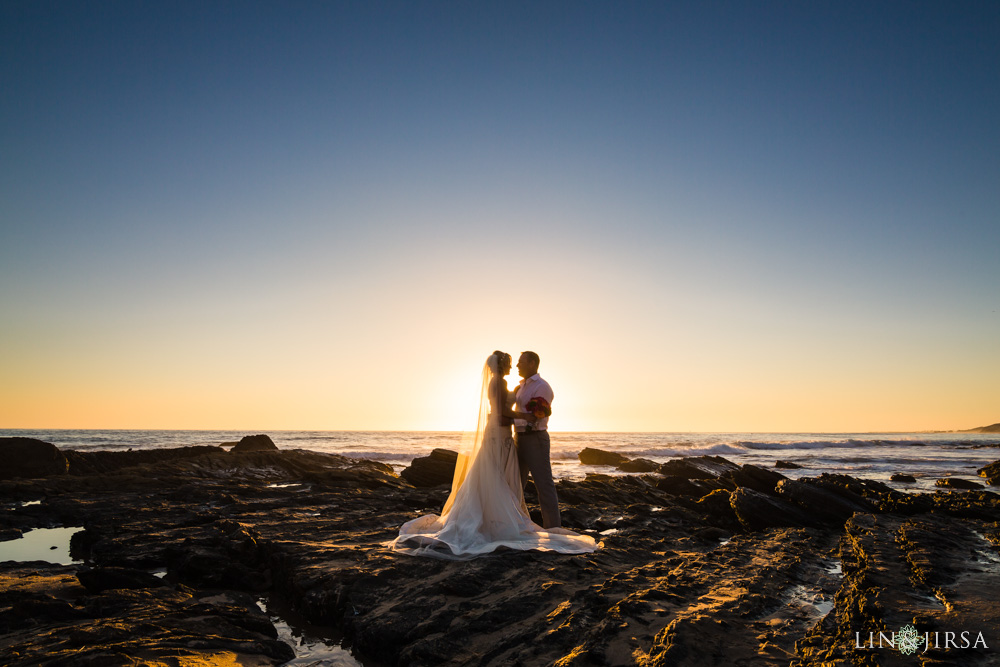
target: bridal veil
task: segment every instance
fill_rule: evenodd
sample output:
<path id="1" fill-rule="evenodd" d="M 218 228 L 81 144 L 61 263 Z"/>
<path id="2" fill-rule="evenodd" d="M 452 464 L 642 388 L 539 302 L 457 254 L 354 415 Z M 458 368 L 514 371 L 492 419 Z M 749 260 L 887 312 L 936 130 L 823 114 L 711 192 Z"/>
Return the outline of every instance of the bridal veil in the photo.
<path id="1" fill-rule="evenodd" d="M 387 545 L 396 552 L 456 560 L 467 560 L 505 547 L 509 549 L 555 551 L 563 553 L 588 553 L 597 549 L 594 538 L 561 528 L 545 529 L 531 521 L 524 502 L 516 449 L 508 427 L 501 427 L 501 417 L 507 393 L 497 356 L 491 355 L 483 367 L 479 409 L 475 431 L 464 434 L 458 455 L 451 491 L 440 515 L 424 515 L 403 524 L 397 537 Z"/>

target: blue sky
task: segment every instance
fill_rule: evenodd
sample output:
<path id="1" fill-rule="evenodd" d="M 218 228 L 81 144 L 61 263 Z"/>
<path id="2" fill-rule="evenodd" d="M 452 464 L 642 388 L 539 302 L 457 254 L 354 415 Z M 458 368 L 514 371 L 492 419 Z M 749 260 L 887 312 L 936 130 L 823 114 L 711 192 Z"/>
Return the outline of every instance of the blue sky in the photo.
<path id="1" fill-rule="evenodd" d="M 537 348 L 565 399 L 563 428 L 627 430 L 843 430 L 971 427 L 998 420 L 1000 306 L 1000 5 L 991 2 L 799 3 L 89 3 L 9 2 L 0 7 L 0 245 L 1 358 L 12 379 L 0 426 L 356 428 L 445 428 L 454 426 L 447 397 L 494 347 Z"/>

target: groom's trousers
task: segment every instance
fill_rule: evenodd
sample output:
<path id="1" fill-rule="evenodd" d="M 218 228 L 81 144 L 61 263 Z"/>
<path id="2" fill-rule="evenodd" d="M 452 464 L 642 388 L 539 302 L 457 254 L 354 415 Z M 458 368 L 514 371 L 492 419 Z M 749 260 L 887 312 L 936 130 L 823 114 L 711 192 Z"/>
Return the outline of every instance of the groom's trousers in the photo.
<path id="1" fill-rule="evenodd" d="M 556 490 L 552 474 L 550 456 L 550 439 L 547 431 L 521 432 L 517 433 L 517 450 L 522 484 L 526 484 L 529 471 L 535 485 L 542 516 L 542 524 L 544 528 L 561 527 L 561 521 Z"/>

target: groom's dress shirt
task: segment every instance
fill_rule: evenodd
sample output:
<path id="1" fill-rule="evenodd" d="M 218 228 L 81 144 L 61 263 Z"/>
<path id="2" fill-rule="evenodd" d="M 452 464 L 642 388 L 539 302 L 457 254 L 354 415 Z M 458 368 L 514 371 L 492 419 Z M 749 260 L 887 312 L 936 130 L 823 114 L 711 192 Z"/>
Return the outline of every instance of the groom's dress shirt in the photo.
<path id="1" fill-rule="evenodd" d="M 532 376 L 519 382 L 516 398 L 516 410 L 520 412 L 528 412 L 527 405 L 533 398 L 538 397 L 544 398 L 551 405 L 554 395 L 550 385 L 536 373 Z M 542 431 L 547 430 L 548 417 L 544 417 L 535 422 L 532 426 L 532 431 Z M 528 421 L 521 419 L 515 419 L 514 423 L 516 432 L 525 432 Z"/>

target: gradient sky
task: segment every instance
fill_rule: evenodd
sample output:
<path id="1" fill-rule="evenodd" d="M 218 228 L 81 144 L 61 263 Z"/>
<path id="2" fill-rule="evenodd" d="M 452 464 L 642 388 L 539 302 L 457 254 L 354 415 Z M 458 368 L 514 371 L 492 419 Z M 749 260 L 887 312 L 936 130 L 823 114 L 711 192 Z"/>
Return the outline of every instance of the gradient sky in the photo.
<path id="1" fill-rule="evenodd" d="M 0 428 L 461 429 L 469 422 L 483 362 L 493 348 L 537 351 L 555 392 L 552 430 L 697 431 L 850 431 L 970 428 L 1000 421 L 1000 7 L 997 2 L 415 2 L 51 2 L 10 0 L 0 10 Z"/>

